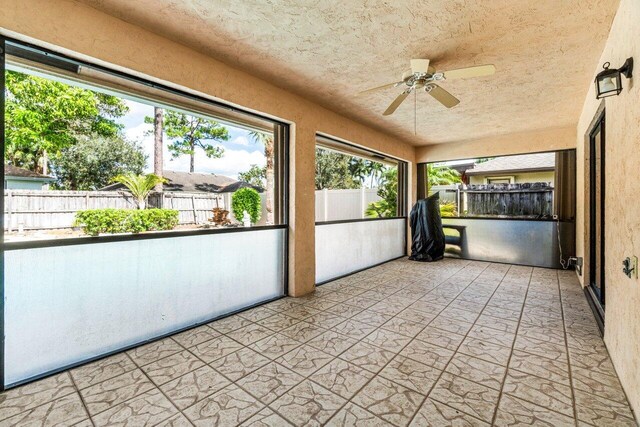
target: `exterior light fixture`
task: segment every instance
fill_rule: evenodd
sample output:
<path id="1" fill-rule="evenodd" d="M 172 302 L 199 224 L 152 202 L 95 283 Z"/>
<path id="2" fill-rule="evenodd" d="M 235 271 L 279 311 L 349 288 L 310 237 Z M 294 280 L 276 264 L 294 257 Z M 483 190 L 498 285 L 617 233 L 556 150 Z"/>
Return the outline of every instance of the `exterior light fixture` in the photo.
<path id="1" fill-rule="evenodd" d="M 628 58 L 620 69 L 609 69 L 610 63 L 606 62 L 603 66 L 603 70 L 597 74 L 595 81 L 596 89 L 596 98 L 599 99 L 610 96 L 619 94 L 622 90 L 621 74 L 628 78 L 632 78 L 633 58 Z"/>

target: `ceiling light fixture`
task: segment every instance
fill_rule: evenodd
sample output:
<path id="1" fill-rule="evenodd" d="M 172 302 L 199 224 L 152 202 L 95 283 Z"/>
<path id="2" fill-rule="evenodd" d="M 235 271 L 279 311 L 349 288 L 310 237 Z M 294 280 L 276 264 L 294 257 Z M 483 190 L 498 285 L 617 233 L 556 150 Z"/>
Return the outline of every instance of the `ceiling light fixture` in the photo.
<path id="1" fill-rule="evenodd" d="M 596 98 L 599 99 L 614 95 L 618 95 L 622 90 L 622 86 L 621 75 L 623 75 L 627 78 L 632 78 L 633 62 L 633 58 L 628 58 L 620 69 L 609 69 L 610 63 L 606 62 L 603 66 L 603 70 L 597 74 L 595 79 L 596 91 Z"/>

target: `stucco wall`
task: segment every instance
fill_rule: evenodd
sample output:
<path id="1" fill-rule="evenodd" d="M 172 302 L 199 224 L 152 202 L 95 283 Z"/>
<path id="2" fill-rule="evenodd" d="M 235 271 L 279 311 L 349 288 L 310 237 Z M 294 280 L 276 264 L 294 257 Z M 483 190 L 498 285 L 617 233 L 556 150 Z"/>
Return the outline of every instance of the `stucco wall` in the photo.
<path id="1" fill-rule="evenodd" d="M 609 61 L 612 67 L 620 67 L 629 56 L 636 60 L 635 81 L 623 79 L 624 91 L 618 96 L 606 98 L 605 205 L 605 265 L 606 303 L 605 342 L 633 409 L 638 413 L 640 408 L 640 280 L 627 278 L 622 272 L 622 260 L 627 256 L 640 255 L 640 205 L 637 198 L 638 179 L 640 175 L 640 86 L 638 79 L 640 75 L 640 3 L 636 0 L 622 0 L 611 29 L 610 35 L 594 75 L 600 71 L 603 63 Z M 595 98 L 593 83 L 591 84 L 578 125 L 576 141 L 577 145 L 578 172 L 577 179 L 578 196 L 577 246 L 578 256 L 586 256 L 588 251 L 585 244 L 587 240 L 588 208 L 585 196 L 588 183 L 583 166 L 588 163 L 588 153 L 585 149 L 585 135 L 601 101 Z M 585 271 L 589 270 L 588 261 L 585 257 Z"/>
<path id="2" fill-rule="evenodd" d="M 576 130 L 574 125 L 570 127 L 545 129 L 531 132 L 514 133 L 485 138 L 442 144 L 424 146 L 416 149 L 416 163 L 427 162 L 453 160 L 502 155 L 530 153 L 576 148 Z"/>
<path id="3" fill-rule="evenodd" d="M 289 266 L 290 292 L 294 295 L 302 295 L 313 290 L 315 273 L 314 238 L 314 149 L 316 132 L 323 132 L 413 163 L 415 152 L 411 145 L 336 114 L 308 100 L 281 89 L 274 85 L 153 33 L 71 0 L 4 0 L 0 9 L 0 30 L 2 34 L 36 43 L 57 51 L 110 66 L 114 65 L 122 71 L 139 75 L 185 90 L 192 91 L 252 110 L 261 112 L 291 123 L 290 218 Z M 410 164 L 410 203 L 414 198 L 415 168 Z"/>

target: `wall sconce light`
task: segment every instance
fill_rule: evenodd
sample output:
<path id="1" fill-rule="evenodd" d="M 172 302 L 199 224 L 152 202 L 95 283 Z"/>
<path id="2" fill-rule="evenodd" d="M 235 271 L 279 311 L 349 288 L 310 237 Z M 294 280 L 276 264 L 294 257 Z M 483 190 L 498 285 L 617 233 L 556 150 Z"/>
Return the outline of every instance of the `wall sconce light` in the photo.
<path id="1" fill-rule="evenodd" d="M 597 74 L 595 81 L 596 89 L 596 98 L 599 99 L 610 96 L 619 94 L 622 90 L 621 74 L 628 78 L 632 78 L 633 58 L 628 58 L 620 69 L 609 69 L 610 63 L 606 62 L 603 66 L 603 70 Z"/>

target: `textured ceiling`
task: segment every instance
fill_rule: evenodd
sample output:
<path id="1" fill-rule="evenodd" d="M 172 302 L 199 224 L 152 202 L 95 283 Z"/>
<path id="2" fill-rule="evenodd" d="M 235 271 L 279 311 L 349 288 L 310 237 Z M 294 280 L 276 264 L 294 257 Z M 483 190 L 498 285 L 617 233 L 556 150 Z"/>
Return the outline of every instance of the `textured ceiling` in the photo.
<path id="1" fill-rule="evenodd" d="M 577 121 L 595 67 L 607 37 L 619 0 L 246 0 L 80 0 L 96 8 L 196 49 L 313 100 L 333 110 L 422 145 L 470 139 L 500 134 L 574 125 Z M 461 104 L 448 111 L 423 91 L 417 98 L 417 136 L 414 136 L 414 99 L 412 95 L 390 118 L 380 115 L 399 92 L 397 88 L 365 96 L 354 96 L 358 91 L 398 80 L 412 58 L 429 58 L 438 71 L 493 62 L 498 70 L 494 76 L 445 82 L 440 84 L 461 100 Z"/>

